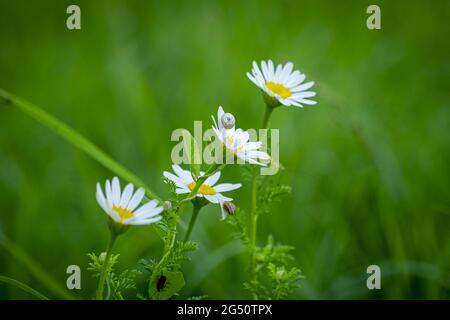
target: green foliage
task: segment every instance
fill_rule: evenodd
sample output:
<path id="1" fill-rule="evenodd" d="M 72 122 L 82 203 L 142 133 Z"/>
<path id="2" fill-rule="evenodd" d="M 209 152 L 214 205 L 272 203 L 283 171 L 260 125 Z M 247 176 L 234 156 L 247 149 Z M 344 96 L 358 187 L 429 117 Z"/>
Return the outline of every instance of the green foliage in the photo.
<path id="1" fill-rule="evenodd" d="M 270 211 L 270 207 L 273 202 L 277 202 L 281 201 L 281 197 L 290 194 L 292 190 L 290 186 L 277 183 L 273 183 L 271 179 L 267 185 L 258 196 L 258 214 L 267 213 Z"/>
<path id="2" fill-rule="evenodd" d="M 175 244 L 173 249 L 168 259 L 166 264 L 166 268 L 170 270 L 177 270 L 181 268 L 181 265 L 183 261 L 191 259 L 187 256 L 188 253 L 196 251 L 198 249 L 198 245 L 194 242 L 190 241 L 185 242 L 179 241 L 178 240 Z"/>
<path id="3" fill-rule="evenodd" d="M 117 275 L 113 272 L 109 274 L 106 281 L 107 289 L 108 287 L 107 294 L 107 299 L 118 300 L 124 300 L 123 291 L 130 289 L 136 289 L 136 278 L 139 272 L 136 270 L 126 270 L 121 273 Z"/>
<path id="4" fill-rule="evenodd" d="M 198 247 L 196 243 L 189 241 L 186 242 L 176 241 L 172 249 L 167 255 L 166 259 L 163 258 L 159 263 L 152 259 L 142 259 L 139 263 L 141 268 L 147 271 L 151 274 L 148 286 L 148 294 L 140 297 L 147 299 L 155 299 L 157 300 L 168 299 L 178 294 L 180 290 L 184 287 L 185 283 L 184 277 L 181 271 L 182 262 L 190 258 L 186 255 L 190 252 L 196 251 Z"/>
<path id="5" fill-rule="evenodd" d="M 280 244 L 275 244 L 272 236 L 269 236 L 265 247 L 258 247 L 256 251 L 256 276 L 251 280 L 244 284 L 245 288 L 251 292 L 256 297 L 260 299 L 280 299 L 287 298 L 298 286 L 298 282 L 302 277 L 301 272 L 298 268 L 290 266 L 295 260 L 290 252 L 295 249 L 294 247 Z"/>
<path id="6" fill-rule="evenodd" d="M 106 254 L 107 253 L 103 252 L 98 256 L 94 253 L 89 253 L 88 256 L 90 260 L 88 264 L 88 268 L 87 269 L 93 273 L 93 277 L 99 277 L 104 264 L 105 256 L 106 258 Z M 111 254 L 111 256 L 108 262 L 106 273 L 109 274 L 113 272 L 115 264 L 118 262 L 119 254 Z"/>
<path id="7" fill-rule="evenodd" d="M 199 296 L 193 296 L 186 299 L 188 300 L 204 300 L 208 298 L 208 296 L 206 295 L 203 295 Z"/>
<path id="8" fill-rule="evenodd" d="M 235 228 L 234 237 L 235 239 L 239 239 L 241 241 L 248 247 L 250 242 L 248 233 L 249 219 L 249 215 L 246 211 L 239 207 L 236 207 L 235 213 L 232 215 L 228 215 L 226 222 Z"/>
<path id="9" fill-rule="evenodd" d="M 132 289 L 136 289 L 136 276 L 141 272 L 138 270 L 125 270 L 119 274 L 114 273 L 114 267 L 117 263 L 120 255 L 118 254 L 111 254 L 111 256 L 106 270 L 107 274 L 106 281 L 106 292 L 105 299 L 110 300 L 123 300 L 124 298 L 123 294 L 125 290 Z M 107 254 L 101 253 L 98 257 L 95 253 L 91 253 L 87 255 L 91 261 L 88 264 L 88 269 L 93 273 L 93 277 L 98 278 L 104 265 L 105 255 Z"/>
<path id="10" fill-rule="evenodd" d="M 164 268 L 161 272 L 153 274 L 150 281 L 149 286 L 149 298 L 155 300 L 165 300 L 170 298 L 175 295 L 184 287 L 185 283 L 184 277 L 181 271 L 170 271 Z"/>

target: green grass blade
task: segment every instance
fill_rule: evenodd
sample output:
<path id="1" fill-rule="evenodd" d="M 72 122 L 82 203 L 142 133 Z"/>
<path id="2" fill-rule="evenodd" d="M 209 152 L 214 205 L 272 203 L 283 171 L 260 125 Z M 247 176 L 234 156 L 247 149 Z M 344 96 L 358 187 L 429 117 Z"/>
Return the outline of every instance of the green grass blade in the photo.
<path id="1" fill-rule="evenodd" d="M 41 300 L 49 300 L 48 298 L 39 292 L 25 284 L 17 280 L 4 276 L 0 275 L 0 282 L 3 282 L 9 284 L 18 288 L 32 295 Z"/>
<path id="2" fill-rule="evenodd" d="M 0 233 L 0 245 L 7 251 L 16 259 L 22 263 L 29 271 L 32 275 L 57 296 L 62 299 L 74 299 L 74 297 L 63 287 L 58 284 L 37 262 L 22 249 L 12 241 L 7 238 L 4 234 Z"/>
<path id="3" fill-rule="evenodd" d="M 131 182 L 135 185 L 144 188 L 148 197 L 158 200 L 162 203 L 162 200 L 140 179 L 119 163 L 112 158 L 86 138 L 76 131 L 64 123 L 35 105 L 0 88 L 0 98 L 3 98 L 4 103 L 16 106 L 19 109 L 56 133 L 65 139 L 74 146 L 83 151 L 104 166 L 125 180 Z"/>

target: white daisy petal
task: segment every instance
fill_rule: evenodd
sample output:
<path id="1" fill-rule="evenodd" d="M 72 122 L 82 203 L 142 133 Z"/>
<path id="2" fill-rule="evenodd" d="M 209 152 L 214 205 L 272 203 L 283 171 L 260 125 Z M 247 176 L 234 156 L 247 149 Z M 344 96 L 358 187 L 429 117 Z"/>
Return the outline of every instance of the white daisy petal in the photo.
<path id="1" fill-rule="evenodd" d="M 291 97 L 296 99 L 299 98 L 306 98 L 313 97 L 317 94 L 315 92 L 309 91 L 305 91 L 307 92 L 303 92 L 297 93 Z"/>
<path id="2" fill-rule="evenodd" d="M 303 104 L 312 105 L 318 104 L 317 103 L 317 102 L 312 100 L 302 99 L 300 99 L 299 102 Z"/>
<path id="3" fill-rule="evenodd" d="M 217 192 L 223 192 L 235 190 L 241 187 L 242 186 L 240 183 L 236 184 L 226 183 L 222 183 L 224 184 L 220 184 L 214 187 L 214 190 Z"/>
<path id="4" fill-rule="evenodd" d="M 221 175 L 221 174 L 220 170 L 213 175 L 209 177 L 205 180 L 204 184 L 210 186 L 214 186 L 215 184 L 219 179 Z"/>
<path id="5" fill-rule="evenodd" d="M 183 188 L 177 188 L 176 191 L 177 194 L 184 194 L 192 192 L 188 189 L 186 188 L 181 189 Z"/>
<path id="6" fill-rule="evenodd" d="M 163 172 L 163 176 L 170 180 L 171 181 L 175 183 L 175 184 L 178 188 L 182 188 L 186 187 L 187 183 L 179 177 L 169 172 L 165 171 Z"/>
<path id="7" fill-rule="evenodd" d="M 118 178 L 116 177 L 114 177 L 112 181 L 112 197 L 113 205 L 118 205 L 120 202 L 121 193 L 120 188 L 120 183 Z"/>
<path id="8" fill-rule="evenodd" d="M 101 208 L 106 212 L 108 212 L 108 208 L 106 200 L 100 185 L 100 183 L 97 183 L 96 188 L 96 199 Z"/>
<path id="9" fill-rule="evenodd" d="M 264 76 L 265 79 L 268 79 L 268 66 L 265 61 L 261 61 L 261 66 L 262 72 Z"/>
<path id="10" fill-rule="evenodd" d="M 295 87 L 291 89 L 291 92 L 297 92 L 304 91 L 309 89 L 314 85 L 314 81 L 310 81 Z"/>
<path id="11" fill-rule="evenodd" d="M 216 204 L 218 203 L 218 200 L 216 196 L 206 195 L 203 196 L 210 202 Z"/>
<path id="12" fill-rule="evenodd" d="M 281 76 L 279 80 L 280 82 L 284 83 L 285 81 L 291 73 L 293 68 L 293 64 L 292 62 L 288 62 L 284 67 L 282 71 Z"/>
<path id="13" fill-rule="evenodd" d="M 223 201 L 219 201 L 219 203 L 221 211 L 221 217 L 222 221 L 226 219 L 226 213 L 224 208 Z"/>
<path id="14" fill-rule="evenodd" d="M 184 182 L 188 184 L 194 181 L 192 175 L 189 170 L 184 170 L 178 165 L 173 165 L 172 167 L 174 171 L 183 181 Z"/>
<path id="15" fill-rule="evenodd" d="M 246 74 L 247 76 L 255 85 L 260 86 L 259 80 L 258 80 L 252 75 L 248 72 Z M 214 121 L 216 120 L 213 117 Z"/>
<path id="16" fill-rule="evenodd" d="M 139 188 L 134 194 L 130 200 L 127 207 L 130 211 L 132 211 L 139 205 L 143 198 L 145 194 L 145 192 L 143 188 Z"/>
<path id="17" fill-rule="evenodd" d="M 109 208 L 111 208 L 113 205 L 113 201 L 112 190 L 111 185 L 109 180 L 106 180 L 105 186 L 106 196 L 107 203 Z"/>
<path id="18" fill-rule="evenodd" d="M 133 194 L 134 188 L 133 184 L 129 183 L 125 188 L 122 194 L 121 199 L 119 205 L 121 207 L 127 207 L 130 200 Z"/>
<path id="19" fill-rule="evenodd" d="M 147 225 L 155 223 L 161 220 L 162 218 L 163 217 L 159 216 L 158 217 L 146 219 L 141 220 L 139 219 L 130 221 L 126 224 L 137 225 Z"/>
<path id="20" fill-rule="evenodd" d="M 142 214 L 148 211 L 153 209 L 157 206 L 158 202 L 156 200 L 152 200 L 143 205 L 133 213 L 137 217 Z"/>
<path id="21" fill-rule="evenodd" d="M 115 222 L 119 222 L 120 224 L 120 217 L 116 212 L 112 211 L 109 214 L 109 215 Z"/>

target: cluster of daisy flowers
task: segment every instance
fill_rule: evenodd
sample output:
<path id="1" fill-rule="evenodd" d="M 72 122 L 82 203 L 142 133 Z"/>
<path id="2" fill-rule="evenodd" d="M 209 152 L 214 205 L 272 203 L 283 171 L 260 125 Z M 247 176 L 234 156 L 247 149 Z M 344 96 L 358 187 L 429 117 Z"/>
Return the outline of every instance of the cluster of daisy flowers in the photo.
<path id="1" fill-rule="evenodd" d="M 290 61 L 284 65 L 279 64 L 275 67 L 274 63 L 270 60 L 261 62 L 260 67 L 254 60 L 251 73 L 247 73 L 248 78 L 262 90 L 265 102 L 268 108 L 274 108 L 281 105 L 303 107 L 303 105 L 312 105 L 317 103 L 309 98 L 315 97 L 315 92 L 308 90 L 314 85 L 313 81 L 303 83 L 306 75 L 297 70 L 293 70 L 293 65 Z M 121 191 L 118 177 L 114 177 L 112 181 L 107 180 L 105 184 L 105 193 L 98 182 L 96 196 L 97 202 L 109 217 L 111 222 L 116 225 L 145 225 L 155 223 L 162 219 L 163 206 L 156 200 L 151 200 L 142 205 L 145 195 L 144 189 L 140 188 L 134 191 L 135 187 L 130 183 Z M 212 129 L 225 150 L 244 162 L 265 167 L 271 158 L 266 152 L 261 150 L 262 141 L 250 141 L 250 136 L 248 132 L 236 127 L 234 115 L 226 113 L 220 105 L 217 114 L 217 122 L 214 116 Z M 175 184 L 177 194 L 190 194 L 196 189 L 195 197 L 202 198 L 213 204 L 219 204 L 223 220 L 226 216 L 224 209 L 233 199 L 221 194 L 241 188 L 241 183 L 217 183 L 221 175 L 219 171 L 208 177 L 196 188 L 197 182 L 206 174 L 202 171 L 197 178 L 188 170 L 183 169 L 177 165 L 172 165 L 173 173 L 164 171 L 163 176 Z"/>

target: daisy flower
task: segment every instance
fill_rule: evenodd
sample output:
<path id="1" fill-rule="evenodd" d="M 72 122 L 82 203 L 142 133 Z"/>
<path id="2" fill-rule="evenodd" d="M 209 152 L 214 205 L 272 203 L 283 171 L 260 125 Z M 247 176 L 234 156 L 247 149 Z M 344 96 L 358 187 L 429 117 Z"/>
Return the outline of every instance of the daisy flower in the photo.
<path id="1" fill-rule="evenodd" d="M 117 177 L 114 177 L 111 184 L 109 180 L 106 180 L 105 188 L 106 198 L 99 183 L 97 183 L 96 198 L 99 205 L 108 215 L 116 223 L 123 225 L 145 225 L 157 222 L 163 218 L 159 214 L 163 211 L 163 207 L 159 206 L 157 201 L 155 200 L 150 201 L 143 205 L 138 207 L 142 200 L 145 193 L 141 187 L 133 193 L 134 189 L 134 185 L 130 183 L 121 191 L 119 180 Z"/>
<path id="2" fill-rule="evenodd" d="M 198 197 L 204 198 L 210 202 L 216 204 L 220 204 L 222 216 L 222 220 L 225 219 L 226 215 L 222 204 L 226 201 L 230 202 L 234 199 L 221 195 L 224 192 L 235 190 L 242 186 L 240 183 L 236 184 L 227 183 L 217 184 L 222 172 L 218 171 L 206 179 L 199 188 L 196 195 Z M 194 190 L 196 186 L 196 181 L 189 170 L 184 170 L 178 165 L 174 164 L 172 167 L 175 174 L 165 171 L 163 173 L 164 177 L 173 182 L 176 186 L 176 194 L 187 194 Z M 200 172 L 200 177 L 204 175 L 204 172 Z"/>
<path id="3" fill-rule="evenodd" d="M 302 84 L 306 76 L 297 70 L 293 71 L 293 63 L 289 62 L 284 65 L 278 64 L 276 68 L 271 60 L 261 62 L 261 70 L 254 60 L 251 74 L 247 72 L 247 77 L 262 90 L 268 96 L 265 96 L 266 101 L 270 106 L 274 107 L 279 105 L 303 107 L 303 104 L 310 105 L 316 104 L 317 102 L 309 99 L 317 94 L 313 91 L 306 91 L 314 85 L 313 81 L 307 82 Z"/>
<path id="4" fill-rule="evenodd" d="M 217 123 L 213 115 L 212 117 L 214 124 L 212 128 L 220 141 L 230 152 L 246 162 L 263 166 L 267 165 L 256 160 L 259 159 L 265 161 L 270 160 L 270 156 L 265 152 L 259 150 L 263 143 L 259 141 L 253 142 L 249 142 L 249 133 L 239 128 L 235 129 L 234 117 L 230 114 L 224 112 L 223 108 L 219 105 L 218 112 L 218 116 Z"/>

